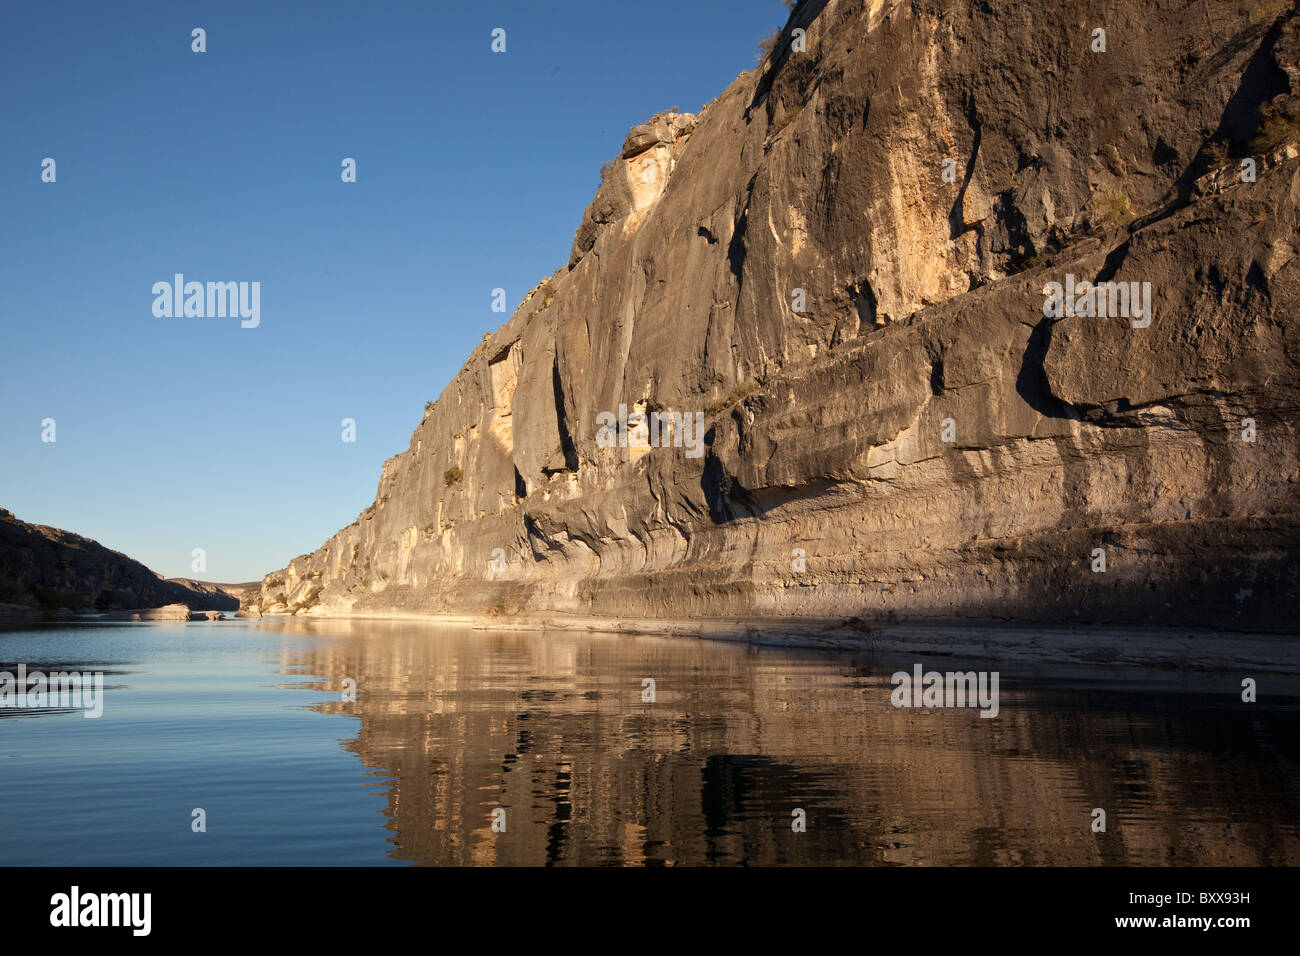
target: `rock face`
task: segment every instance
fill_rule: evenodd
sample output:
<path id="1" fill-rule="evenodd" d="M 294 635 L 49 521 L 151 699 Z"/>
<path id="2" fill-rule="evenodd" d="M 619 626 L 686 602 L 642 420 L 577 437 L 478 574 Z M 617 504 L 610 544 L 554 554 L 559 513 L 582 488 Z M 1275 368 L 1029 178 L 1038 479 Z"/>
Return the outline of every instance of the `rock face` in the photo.
<path id="1" fill-rule="evenodd" d="M 211 620 L 207 615 L 214 614 L 220 620 L 220 612 L 192 611 L 183 604 L 170 604 L 162 607 L 147 609 L 113 611 L 103 615 L 102 619 L 112 621 L 155 622 L 186 622 L 194 620 Z"/>
<path id="2" fill-rule="evenodd" d="M 263 579 L 263 613 L 550 612 L 603 616 L 1070 620 L 1292 629 L 1300 581 L 1296 409 L 1300 408 L 1299 23 L 1291 0 L 1147 0 L 1105 9 L 1071 0 L 802 0 L 768 58 L 695 116 L 666 114 L 632 131 L 581 222 L 568 264 L 529 293 L 511 319 L 479 346 L 414 431 L 409 448 L 384 464 L 375 503 L 319 549 Z M 649 412 L 679 413 L 651 443 L 639 428 L 611 447 L 609 423 Z"/>
<path id="3" fill-rule="evenodd" d="M 193 609 L 237 610 L 239 597 L 224 590 L 219 586 L 181 579 L 165 580 L 142 564 L 79 535 L 49 527 L 25 523 L 0 508 L 0 600 L 33 608 L 85 610 L 145 609 L 174 604 Z"/>

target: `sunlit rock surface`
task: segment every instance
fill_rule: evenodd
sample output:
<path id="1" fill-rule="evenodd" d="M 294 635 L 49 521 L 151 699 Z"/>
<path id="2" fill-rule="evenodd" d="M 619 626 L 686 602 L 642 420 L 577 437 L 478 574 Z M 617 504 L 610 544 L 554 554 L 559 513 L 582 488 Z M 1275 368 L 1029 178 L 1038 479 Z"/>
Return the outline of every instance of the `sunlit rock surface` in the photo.
<path id="1" fill-rule="evenodd" d="M 664 114 L 631 132 L 578 227 L 569 262 L 527 295 L 511 319 L 477 348 L 415 430 L 408 449 L 385 462 L 375 503 L 320 548 L 263 579 L 263 613 L 428 612 L 706 618 L 998 619 L 1291 628 L 1300 583 L 1297 458 L 1300 162 L 1294 118 L 1300 44 L 1292 3 L 1154 0 L 1103 10 L 1083 2 L 803 0 L 770 56 L 695 114 Z M 682 447 L 601 447 L 597 415 L 620 410 L 703 412 L 706 448 L 695 458 Z M 1049 282 L 1149 283 L 1149 315 L 1044 315 Z M 1094 52 L 1096 28 L 1106 30 L 1106 52 Z"/>

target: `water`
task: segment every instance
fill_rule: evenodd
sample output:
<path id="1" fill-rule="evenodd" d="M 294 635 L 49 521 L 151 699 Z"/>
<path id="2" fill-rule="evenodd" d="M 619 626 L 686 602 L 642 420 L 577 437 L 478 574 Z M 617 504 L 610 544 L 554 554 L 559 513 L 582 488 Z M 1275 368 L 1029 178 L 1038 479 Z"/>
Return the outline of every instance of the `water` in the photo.
<path id="1" fill-rule="evenodd" d="M 910 710 L 891 707 L 889 674 L 918 662 L 938 670 L 993 669 L 987 661 L 809 652 L 680 638 L 478 631 L 416 623 L 295 621 L 255 623 L 43 626 L 0 633 L 0 670 L 34 667 L 106 672 L 104 716 L 0 709 L 0 865 L 429 864 L 439 865 L 704 864 L 1292 864 L 1300 863 L 1300 687 L 1294 677 L 1261 676 L 1260 703 L 1241 703 L 1239 674 L 1001 665 L 999 716 L 982 720 L 976 710 Z M 1107 833 L 1092 833 L 1093 808 L 1107 811 Z M 206 813 L 206 832 L 192 832 L 195 808 Z M 655 702 L 642 701 L 645 678 L 655 680 Z M 806 832 L 791 829 L 795 809 L 805 811 Z M 496 808 L 505 808 L 505 832 L 492 830 Z M 356 701 L 341 699 L 348 678 L 356 681 Z"/>

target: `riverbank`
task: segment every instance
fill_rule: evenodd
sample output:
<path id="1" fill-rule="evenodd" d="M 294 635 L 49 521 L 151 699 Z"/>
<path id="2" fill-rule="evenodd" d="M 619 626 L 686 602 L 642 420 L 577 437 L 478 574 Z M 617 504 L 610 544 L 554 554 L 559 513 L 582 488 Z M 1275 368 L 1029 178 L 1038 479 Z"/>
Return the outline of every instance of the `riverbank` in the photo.
<path id="1" fill-rule="evenodd" d="M 264 621 L 384 620 L 456 625 L 487 631 L 557 631 L 693 637 L 770 646 L 897 652 L 1065 664 L 1111 664 L 1207 671 L 1235 670 L 1300 674 L 1300 641 L 1291 635 L 1173 628 L 1151 629 L 1099 626 L 1076 627 L 954 622 L 879 624 L 839 619 L 790 621 L 768 619 L 666 620 L 558 615 L 465 615 L 394 612 L 265 616 Z"/>

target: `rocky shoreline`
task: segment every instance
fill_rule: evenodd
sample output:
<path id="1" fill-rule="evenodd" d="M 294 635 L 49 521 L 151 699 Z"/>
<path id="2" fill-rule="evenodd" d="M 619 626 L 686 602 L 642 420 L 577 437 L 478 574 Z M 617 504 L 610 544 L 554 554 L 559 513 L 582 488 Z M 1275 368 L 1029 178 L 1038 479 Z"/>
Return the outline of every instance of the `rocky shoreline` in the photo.
<path id="1" fill-rule="evenodd" d="M 64 608 L 48 611 L 27 605 L 11 604 L 0 604 L 0 625 L 46 622 L 86 623 L 109 622 L 210 622 L 234 619 L 259 619 L 262 615 L 241 609 L 236 611 L 222 610 L 192 610 L 181 603 L 153 608 L 121 609 L 101 612 L 87 612 Z"/>
<path id="2" fill-rule="evenodd" d="M 261 618 L 267 627 L 326 629 L 366 622 L 384 622 L 460 626 L 485 631 L 545 632 L 550 631 L 696 638 L 795 648 L 950 656 L 1026 664 L 1131 666 L 1197 671 L 1300 674 L 1300 645 L 1283 634 L 1229 632 L 1200 628 L 1129 628 L 1098 626 L 1037 626 L 1009 623 L 996 625 L 938 621 L 872 625 L 856 620 L 697 619 L 672 621 L 618 617 L 601 618 L 547 614 L 507 616 L 386 612 L 277 616 Z"/>

